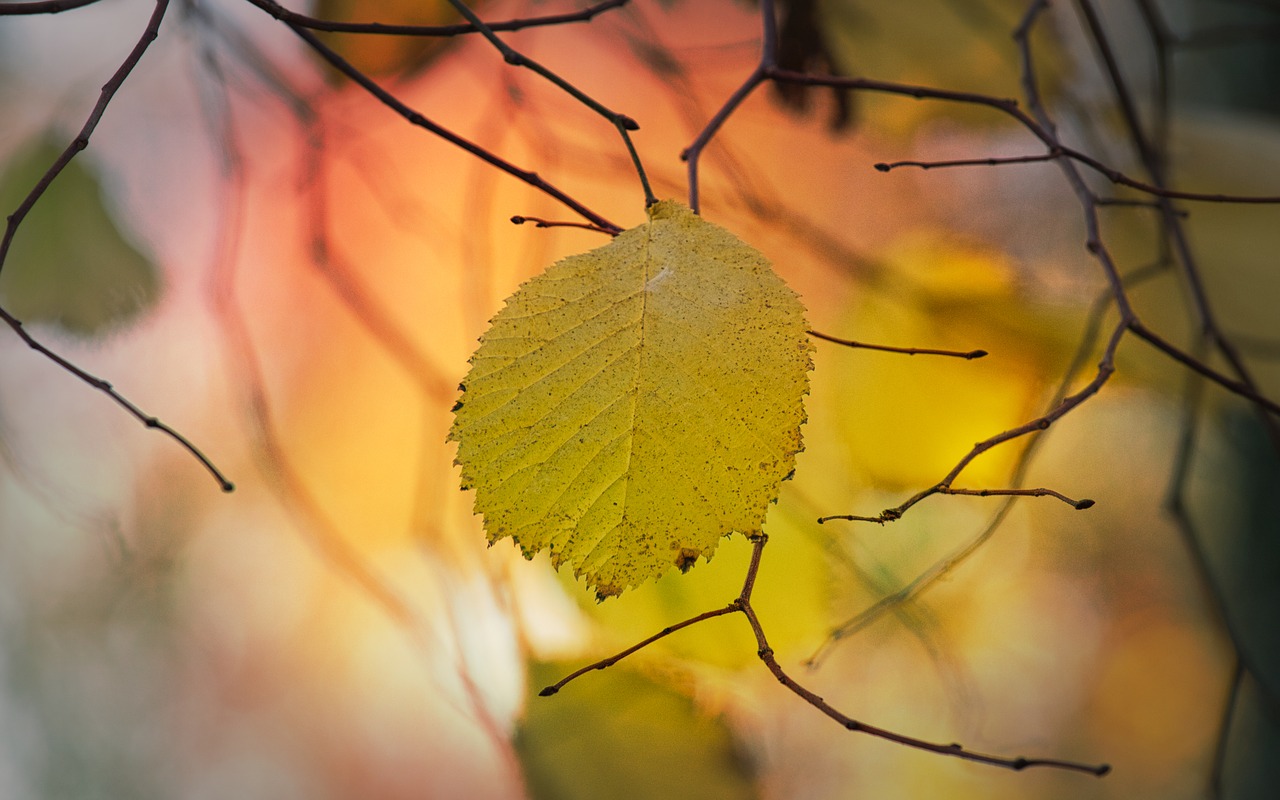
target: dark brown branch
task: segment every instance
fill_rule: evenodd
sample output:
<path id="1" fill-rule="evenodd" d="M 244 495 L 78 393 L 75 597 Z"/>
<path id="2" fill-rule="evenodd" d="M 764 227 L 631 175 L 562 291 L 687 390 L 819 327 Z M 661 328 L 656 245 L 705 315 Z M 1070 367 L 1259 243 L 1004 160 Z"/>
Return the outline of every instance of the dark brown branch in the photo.
<path id="1" fill-rule="evenodd" d="M 248 0 L 278 20 L 314 30 L 326 32 L 431 37 L 449 37 L 480 32 L 480 28 L 470 23 L 431 26 L 373 23 L 348 23 L 321 19 L 292 11 L 271 0 Z M 630 0 L 604 0 L 580 11 L 486 23 L 489 28 L 495 31 L 516 31 L 531 27 L 550 26 L 589 21 L 600 13 L 625 5 Z"/>
<path id="2" fill-rule="evenodd" d="M 90 138 L 111 101 L 150 45 L 157 37 L 159 27 L 168 8 L 168 0 L 158 0 L 141 36 L 119 67 L 103 87 L 98 99 L 77 136 L 41 178 L 15 211 L 9 216 L 5 233 L 0 243 L 0 269 L 2 271 L 14 237 L 23 220 L 52 183 L 78 153 L 86 148 Z M 158 431 L 172 439 L 196 459 L 215 479 L 224 492 L 233 492 L 234 486 L 203 452 L 184 436 L 161 420 L 143 411 L 116 390 L 109 382 L 86 371 L 42 344 L 26 330 L 21 321 L 0 307 L 0 318 L 32 349 L 91 387 L 105 394 L 146 427 Z M 69 5 L 64 8 L 50 9 L 44 14 L 75 7 Z"/>
<path id="3" fill-rule="evenodd" d="M 1049 488 L 1009 489 L 968 489 L 947 487 L 940 490 L 940 494 L 976 496 L 982 497 L 999 496 L 1053 497 L 1071 506 L 1077 510 L 1084 510 L 1094 506 L 1096 501 L 1086 498 L 1075 500 Z"/>
<path id="4" fill-rule="evenodd" d="M 1199 322 L 1200 331 L 1226 360 L 1244 388 L 1255 396 L 1261 396 L 1259 388 L 1235 347 L 1222 333 L 1210 304 L 1200 271 L 1191 250 L 1185 231 L 1168 200 L 1171 194 L 1161 194 L 1160 202 L 1165 227 L 1191 296 Z M 1105 66 L 1107 75 L 1140 160 L 1158 188 L 1163 189 L 1165 184 L 1163 159 L 1157 154 L 1143 128 L 1135 102 L 1093 2 L 1089 0 L 1076 0 L 1076 5 L 1084 18 L 1092 43 Z M 1280 423 L 1263 413 L 1262 420 L 1275 449 L 1280 453 Z M 1273 403 L 1266 407 L 1274 413 Z M 1209 368 L 1200 364 L 1202 373 Z"/>
<path id="5" fill-rule="evenodd" d="M 1051 152 L 1046 154 L 1009 157 L 996 157 L 934 161 L 911 161 L 881 162 L 873 165 L 877 171 L 886 172 L 903 167 L 914 167 L 926 170 L 938 168 L 945 168 L 975 166 L 991 166 L 1032 163 L 1041 163 L 1054 160 L 1062 156 L 1060 152 Z"/>
<path id="6" fill-rule="evenodd" d="M 901 506 L 889 509 L 874 517 L 851 515 L 830 515 L 817 518 L 819 524 L 838 520 L 868 522 L 882 524 L 899 520 L 910 506 L 934 494 L 974 496 L 984 497 L 993 496 L 1024 497 L 1051 497 L 1059 500 L 1078 510 L 1085 510 L 1095 505 L 1095 501 L 1087 498 L 1076 500 L 1054 490 L 1046 488 L 973 489 L 955 488 L 940 485 L 936 485 L 915 496 Z"/>
<path id="7" fill-rule="evenodd" d="M 622 651 L 583 667 L 540 691 L 540 696 L 554 695 L 569 682 L 589 672 L 606 668 L 666 636 L 710 618 L 740 612 L 745 616 L 757 643 L 757 655 L 779 682 L 810 705 L 849 731 L 862 733 L 909 747 L 960 759 L 1018 771 L 1036 767 L 1053 768 L 1103 776 L 1111 770 L 1108 764 L 1094 765 L 1055 759 L 1030 759 L 1023 757 L 1003 757 L 968 750 L 956 743 L 942 744 L 916 738 L 862 722 L 841 712 L 791 677 L 779 664 L 751 602 L 753 592 L 767 536 L 762 534 L 752 538 L 753 549 L 741 592 L 736 599 L 724 607 L 700 614 L 668 627 L 656 634 Z"/>
<path id="8" fill-rule="evenodd" d="M 142 35 L 113 75 L 102 87 L 98 99 L 78 134 L 41 178 L 13 213 L 8 216 L 6 230 L 0 242 L 0 271 L 2 271 L 16 231 L 31 209 L 57 177 L 76 155 L 87 147 L 91 136 L 109 104 L 152 42 L 157 38 L 159 26 L 167 10 L 169 0 L 157 0 L 155 8 Z"/>
<path id="9" fill-rule="evenodd" d="M 521 169 L 497 155 L 434 122 L 405 104 L 347 61 L 310 31 L 300 25 L 285 22 L 296 34 L 330 64 L 413 125 L 420 127 L 460 148 L 487 163 L 556 199 L 598 227 L 614 232 L 621 232 L 621 228 L 582 204 L 540 177 L 537 173 Z"/>
<path id="10" fill-rule="evenodd" d="M 750 605 L 744 605 L 743 612 L 747 617 L 759 643 L 758 656 L 781 684 L 822 713 L 850 731 L 863 733 L 909 747 L 965 760 L 1018 771 L 1036 767 L 1053 768 L 1090 774 L 1100 778 L 1112 770 L 1109 764 L 1094 765 L 1055 759 L 995 756 L 966 749 L 959 743 L 942 744 L 904 735 L 859 721 L 837 710 L 818 695 L 797 682 L 782 669 L 768 644 L 759 621 Z"/>
<path id="11" fill-rule="evenodd" d="M 30 2 L 0 2 L 0 16 L 19 15 L 54 14 L 83 7 L 97 3 L 100 0 L 34 0 Z"/>
<path id="12" fill-rule="evenodd" d="M 555 683 L 543 688 L 539 692 L 539 696 L 545 697 L 554 695 L 570 682 L 590 672 L 607 668 L 640 650 L 676 632 L 705 620 L 736 612 L 742 610 L 739 603 L 736 599 L 725 607 L 702 613 L 664 628 L 657 633 L 611 656 L 598 660 L 571 673 Z"/>
<path id="13" fill-rule="evenodd" d="M 980 349 L 968 351 L 957 351 L 941 349 L 923 348 L 908 348 L 864 343 L 835 337 L 812 330 L 808 330 L 808 335 L 823 340 L 852 348 L 865 349 L 909 355 L 931 355 L 961 358 L 967 360 L 977 359 L 987 356 L 988 352 Z"/>
<path id="14" fill-rule="evenodd" d="M 1137 336 L 1179 363 L 1210 379 L 1224 388 L 1247 399 L 1251 402 L 1274 415 L 1280 415 L 1280 404 L 1258 393 L 1255 388 L 1248 383 L 1234 379 L 1210 367 L 1205 363 L 1172 344 L 1135 319 L 1129 325 L 1129 329 Z"/>
<path id="15" fill-rule="evenodd" d="M 691 144 L 679 156 L 687 162 L 689 206 L 695 213 L 700 211 L 699 182 L 698 169 L 702 152 L 721 127 L 741 104 L 765 79 L 767 71 L 776 63 L 777 37 L 777 26 L 773 0 L 761 0 L 760 9 L 762 24 L 761 56 L 758 65 L 706 124 Z"/>
<path id="16" fill-rule="evenodd" d="M 180 433 L 157 418 L 146 413 L 116 390 L 110 383 L 86 371 L 42 344 L 29 334 L 21 322 L 4 309 L 0 307 L 0 317 L 28 346 L 92 388 L 104 393 L 147 428 L 157 430 L 175 441 L 190 454 L 195 457 L 214 478 L 224 492 L 234 491 L 234 486 L 201 450 Z"/>
<path id="17" fill-rule="evenodd" d="M 1102 207 L 1121 207 L 1142 208 L 1151 209 L 1157 211 L 1162 211 L 1161 205 L 1157 202 L 1134 199 L 1130 198 L 1096 197 L 1094 201 L 1097 206 Z M 1177 217 L 1184 219 L 1189 217 L 1189 213 L 1181 210 L 1177 210 L 1174 212 Z"/>
<path id="18" fill-rule="evenodd" d="M 611 110 L 554 72 L 535 60 L 524 55 L 508 45 L 461 0 L 447 0 L 450 4 L 472 24 L 499 52 L 507 64 L 531 70 L 556 86 L 612 124 L 621 137 L 640 180 L 645 197 L 646 208 L 657 202 L 645 171 L 629 132 L 639 129 L 639 125 L 630 117 Z"/>
<path id="19" fill-rule="evenodd" d="M 1114 183 L 1132 188 L 1157 197 L 1209 202 L 1252 204 L 1280 204 L 1280 195 L 1252 196 L 1180 191 L 1137 180 L 1078 150 L 1064 146 L 1041 125 L 1020 109 L 1016 100 L 998 98 L 981 94 L 937 89 L 929 87 L 863 78 L 854 78 L 826 75 L 821 76 L 772 68 L 764 71 L 763 78 L 797 84 L 869 91 L 907 96 L 919 100 L 930 99 L 991 107 L 1002 111 L 1015 119 L 1049 147 L 1056 149 L 1060 156 L 1072 159 L 1084 164 Z"/>
<path id="20" fill-rule="evenodd" d="M 617 232 L 591 224 L 585 223 L 547 220 L 539 217 L 516 215 L 509 218 L 513 224 L 520 225 L 530 222 L 535 223 L 535 227 L 540 228 L 570 227 L 583 229 L 615 236 Z"/>
<path id="21" fill-rule="evenodd" d="M 836 515 L 819 518 L 820 523 L 831 520 L 861 521 L 883 523 L 895 521 L 914 505 L 935 494 L 967 494 L 972 492 L 951 489 L 951 484 L 974 459 L 995 447 L 1008 441 L 1047 430 L 1053 424 L 1099 391 L 1115 371 L 1114 360 L 1115 352 L 1128 327 L 1123 321 L 1113 331 L 1094 378 L 1077 392 L 1067 396 L 1055 407 L 1043 415 L 1016 427 L 995 435 L 975 444 L 938 483 L 917 493 L 896 507 L 886 509 L 877 516 Z M 1076 501 L 1049 490 L 1042 490 L 1042 494 L 1056 497 L 1078 508 L 1088 508 L 1092 503 L 1082 506 L 1076 504 L 1084 501 Z M 991 493 L 1022 494 L 1025 490 L 985 490 Z"/>

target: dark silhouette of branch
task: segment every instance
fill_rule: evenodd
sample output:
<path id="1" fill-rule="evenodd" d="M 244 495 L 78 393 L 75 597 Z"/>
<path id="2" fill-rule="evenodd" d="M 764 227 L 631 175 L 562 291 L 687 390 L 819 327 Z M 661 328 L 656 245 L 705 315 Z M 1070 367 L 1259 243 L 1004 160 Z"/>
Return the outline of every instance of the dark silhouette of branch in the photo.
<path id="1" fill-rule="evenodd" d="M 1238 379 L 1237 385 L 1256 398 L 1261 392 L 1234 345 L 1222 333 L 1209 301 L 1197 263 L 1193 255 L 1183 227 L 1168 199 L 1173 195 L 1158 196 L 1163 219 L 1184 278 L 1191 293 L 1202 336 L 1208 338 L 1215 350 L 1225 358 Z M 1163 189 L 1165 184 L 1164 165 L 1156 154 L 1140 120 L 1135 102 L 1092 0 L 1076 0 L 1076 5 L 1085 21 L 1090 35 L 1090 39 L 1105 67 L 1113 92 L 1141 161 L 1158 188 Z M 1276 450 L 1280 453 L 1280 422 L 1264 414 L 1262 420 Z M 1274 404 L 1262 404 L 1255 401 L 1255 405 L 1275 412 Z M 1239 389 L 1218 381 L 1222 385 L 1241 394 Z M 1155 344 L 1152 339 L 1135 330 L 1139 335 Z M 1205 364 L 1199 370 L 1203 374 L 1209 369 Z M 1191 367 L 1186 360 L 1174 358 Z"/>
<path id="2" fill-rule="evenodd" d="M 84 370 L 47 347 L 30 335 L 21 322 L 4 309 L 0 307 L 0 317 L 28 346 L 92 388 L 104 393 L 123 409 L 147 428 L 156 430 L 172 439 L 196 459 L 213 477 L 224 492 L 233 492 L 235 486 L 198 447 L 175 429 L 153 416 L 143 411 L 114 388 L 111 383 Z"/>
<path id="3" fill-rule="evenodd" d="M 157 0 L 155 8 L 142 35 L 110 79 L 103 85 L 98 99 L 78 134 L 41 178 L 16 209 L 8 216 L 6 230 L 0 241 L 0 271 L 2 271 L 16 231 L 32 208 L 53 182 L 76 155 L 87 147 L 92 134 L 109 104 L 150 45 L 157 38 L 159 26 L 168 8 L 168 0 Z"/>
<path id="4" fill-rule="evenodd" d="M 433 37 L 448 37 L 482 32 L 481 28 L 471 23 L 429 26 L 376 23 L 349 23 L 321 19 L 292 11 L 271 0 L 248 0 L 280 21 L 319 31 L 341 33 Z M 486 27 L 493 31 L 516 31 L 532 27 L 555 26 L 578 22 L 588 22 L 601 13 L 626 5 L 631 0 L 604 0 L 580 11 L 485 23 Z"/>
<path id="5" fill-rule="evenodd" d="M 595 225 L 575 222 L 553 221 L 531 216 L 514 215 L 509 220 L 516 225 L 522 225 L 530 222 L 535 223 L 535 227 L 540 228 L 570 227 L 588 230 L 615 236 L 616 232 Z"/>
<path id="6" fill-rule="evenodd" d="M 775 69 L 765 69 L 760 78 L 812 86 L 824 86 L 853 90 L 861 90 L 905 96 L 920 100 L 930 99 L 991 107 L 1002 111 L 1022 124 L 1049 148 L 1049 155 L 1042 159 L 1029 156 L 1028 160 L 1052 160 L 1065 157 L 1080 162 L 1111 181 L 1160 198 L 1210 202 L 1248 204 L 1280 204 L 1280 195 L 1253 196 L 1173 190 L 1155 183 L 1149 183 L 1135 179 L 1095 158 L 1081 151 L 1064 145 L 1022 110 L 1016 100 L 999 98 L 975 93 L 945 90 L 922 86 L 864 78 L 851 78 L 836 76 L 821 76 Z"/>
<path id="7" fill-rule="evenodd" d="M 859 632 L 889 612 L 895 612 L 914 600 L 965 561 L 996 535 L 1017 499 L 1015 494 L 1006 497 L 981 531 L 972 539 L 936 562 L 899 590 L 884 594 L 874 604 L 830 631 L 826 640 L 804 663 L 811 668 L 816 668 L 839 642 Z M 1093 303 L 1075 353 L 1047 406 L 1051 409 L 1057 407 L 1067 395 L 1071 385 L 1086 365 L 1101 336 L 1103 316 L 1114 300 L 1110 292 L 1104 292 Z M 1010 482 L 1016 485 L 1022 483 L 1036 454 L 1045 440 L 1044 435 L 1029 439 L 1015 462 Z M 1136 285 L 1163 273 L 1168 265 L 1158 262 L 1125 277 L 1126 285 Z M 883 524 L 879 517 L 869 517 L 862 520 Z"/>
<path id="8" fill-rule="evenodd" d="M 1114 360 L 1115 352 L 1128 326 L 1122 323 L 1114 329 L 1093 379 L 1078 391 L 1065 397 L 1057 406 L 1046 413 L 1021 425 L 990 437 L 974 445 L 938 483 L 915 494 L 898 506 L 886 509 L 876 516 L 836 515 L 823 517 L 818 521 L 837 520 L 868 521 L 880 523 L 895 521 L 916 504 L 935 494 L 963 493 L 968 494 L 973 492 L 952 490 L 951 484 L 972 461 L 984 453 L 1003 443 L 1031 434 L 1042 432 L 1098 392 L 1115 371 Z M 1078 508 L 1089 508 L 1092 501 L 1074 501 L 1056 492 L 1044 490 L 1039 494 L 1056 497 Z M 986 490 L 993 494 L 1011 490 Z"/>
<path id="9" fill-rule="evenodd" d="M 968 351 L 961 351 L 927 348 L 907 348 L 865 343 L 835 337 L 812 330 L 808 330 L 807 334 L 819 339 L 855 349 L 867 349 L 909 355 L 930 355 L 961 358 L 967 360 L 977 359 L 987 356 L 988 352 L 980 349 Z"/>
<path id="10" fill-rule="evenodd" d="M 699 183 L 698 167 L 703 150 L 727 120 L 741 104 L 765 79 L 767 70 L 777 63 L 777 26 L 773 0 L 760 0 L 760 10 L 762 23 L 761 46 L 761 55 L 759 63 L 737 90 L 731 94 L 722 107 L 710 118 L 691 144 L 680 155 L 681 159 L 687 162 L 689 207 L 696 212 L 700 212 Z"/>
<path id="11" fill-rule="evenodd" d="M 752 595 L 767 537 L 762 534 L 752 538 L 753 550 L 741 592 L 737 598 L 724 607 L 705 612 L 668 627 L 656 634 L 615 654 L 583 667 L 540 691 L 540 696 L 549 696 L 557 693 L 573 680 L 589 672 L 606 668 L 666 636 L 708 619 L 738 612 L 746 618 L 757 643 L 757 654 L 766 667 L 783 686 L 847 730 L 862 733 L 909 747 L 965 760 L 1018 771 L 1036 767 L 1051 768 L 1086 773 L 1101 777 L 1111 771 L 1108 764 L 1095 765 L 1065 760 L 999 756 L 968 750 L 958 743 L 941 744 L 909 736 L 862 722 L 841 712 L 790 676 L 779 663 L 751 602 Z"/>
<path id="12" fill-rule="evenodd" d="M 29 2 L 6 2 L 0 3 L 0 16 L 18 15 L 54 14 L 83 7 L 97 3 L 100 0 L 33 0 Z"/>
<path id="13" fill-rule="evenodd" d="M 631 139 L 629 131 L 639 130 L 639 125 L 629 116 L 612 111 L 545 66 L 510 47 L 461 0 L 449 0 L 450 4 L 472 24 L 499 52 L 507 64 L 529 69 L 558 87 L 585 106 L 610 122 L 618 132 L 622 139 L 640 180 L 645 197 L 645 207 L 650 206 L 657 202 L 642 163 Z"/>
<path id="14" fill-rule="evenodd" d="M 76 155 L 87 147 L 91 136 L 113 98 L 154 40 L 168 7 L 168 0 L 158 0 L 141 36 L 119 67 L 104 85 L 94 106 L 79 133 L 37 183 L 13 213 L 8 216 L 6 230 L 0 242 L 0 271 L 3 270 L 13 239 L 21 224 L 35 204 Z M 91 387 L 104 393 L 147 428 L 156 430 L 172 439 L 196 459 L 214 478 L 224 492 L 233 492 L 234 486 L 204 452 L 183 435 L 154 416 L 147 414 L 121 394 L 107 381 L 84 370 L 41 343 L 29 333 L 20 321 L 5 309 L 0 308 L 0 318 L 32 349 Z M 50 13 L 78 6 L 67 5 L 39 13 Z"/>
<path id="15" fill-rule="evenodd" d="M 540 177 L 537 173 L 522 169 L 469 140 L 434 122 L 405 104 L 351 64 L 307 29 L 299 24 L 286 22 L 295 33 L 333 67 L 359 85 L 410 123 L 426 130 L 506 173 L 553 197 L 597 226 L 610 231 L 621 232 L 621 228 L 585 206 Z"/>
<path id="16" fill-rule="evenodd" d="M 874 169 L 881 172 L 887 172 L 904 167 L 914 167 L 926 170 L 942 168 L 977 166 L 994 166 L 1033 163 L 1041 163 L 1054 160 L 1062 156 L 1056 151 L 1043 154 L 1012 157 L 996 157 L 935 161 L 914 161 L 910 160 L 890 162 L 880 162 L 873 165 Z"/>

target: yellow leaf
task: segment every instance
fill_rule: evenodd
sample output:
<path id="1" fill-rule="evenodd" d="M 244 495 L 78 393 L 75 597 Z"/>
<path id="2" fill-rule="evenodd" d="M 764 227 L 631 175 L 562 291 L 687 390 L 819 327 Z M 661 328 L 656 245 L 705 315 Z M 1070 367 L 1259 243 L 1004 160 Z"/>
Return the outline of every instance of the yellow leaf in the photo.
<path id="1" fill-rule="evenodd" d="M 686 571 L 700 555 L 709 559 L 720 538 L 734 532 L 755 535 L 799 451 L 811 350 L 801 303 L 758 251 L 674 201 L 654 204 L 647 223 L 622 233 L 606 246 L 562 260 L 520 287 L 493 319 L 472 360 L 449 438 L 457 441 L 464 488 L 475 487 L 475 510 L 482 515 L 490 542 L 511 536 L 527 557 L 548 549 L 555 565 L 568 564 L 605 599 L 676 566 Z"/>

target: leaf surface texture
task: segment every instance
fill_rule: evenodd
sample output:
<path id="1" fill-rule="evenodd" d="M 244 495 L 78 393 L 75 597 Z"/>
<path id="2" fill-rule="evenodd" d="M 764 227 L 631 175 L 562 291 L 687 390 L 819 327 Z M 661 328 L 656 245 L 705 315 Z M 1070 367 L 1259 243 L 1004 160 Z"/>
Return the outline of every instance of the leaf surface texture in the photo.
<path id="1" fill-rule="evenodd" d="M 619 235 L 609 245 L 562 260 L 520 287 L 493 319 L 472 359 L 451 432 L 465 487 L 471 488 L 491 542 L 511 536 L 528 558 L 547 549 L 555 565 L 569 564 L 604 599 L 675 567 L 686 570 L 700 557 L 710 558 L 720 538 L 734 532 L 756 535 L 799 450 L 811 349 L 801 303 L 758 251 L 674 201 L 653 205 L 648 222 Z"/>

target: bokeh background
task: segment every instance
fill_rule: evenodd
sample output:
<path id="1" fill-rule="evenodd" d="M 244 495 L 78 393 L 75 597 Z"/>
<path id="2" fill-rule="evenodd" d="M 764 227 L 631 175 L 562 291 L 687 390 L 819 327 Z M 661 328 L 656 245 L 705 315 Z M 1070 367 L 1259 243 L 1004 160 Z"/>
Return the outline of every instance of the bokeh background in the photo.
<path id="1" fill-rule="evenodd" d="M 0 798 L 794 798 L 1263 798 L 1279 785 L 1280 460 L 1252 408 L 1130 339 L 1105 390 L 1036 439 L 1008 444 L 975 461 L 959 487 L 1047 486 L 1098 503 L 1084 512 L 1047 498 L 930 497 L 892 525 L 815 521 L 826 514 L 873 515 L 939 480 L 975 442 L 1044 413 L 1059 390 L 1087 381 L 1099 351 L 1091 329 L 1110 324 L 1102 274 L 1086 252 L 1080 207 L 1052 164 L 877 173 L 875 162 L 1037 153 L 1032 137 L 989 109 L 884 96 L 755 92 L 717 136 L 703 158 L 703 213 L 769 254 L 824 333 L 883 344 L 991 351 L 979 362 L 927 359 L 818 345 L 803 456 L 771 516 L 755 605 L 785 668 L 850 716 L 909 734 L 987 752 L 1112 763 L 1105 779 L 1052 771 L 1011 772 L 933 755 L 844 731 L 776 684 L 740 617 L 707 621 L 544 699 L 535 692 L 573 669 L 737 595 L 750 548 L 737 537 L 687 575 L 670 575 L 602 605 L 541 558 L 526 563 L 507 541 L 488 549 L 444 442 L 457 382 L 484 323 L 517 284 L 561 256 L 603 244 L 599 232 L 510 224 L 511 215 L 572 219 L 557 203 L 400 118 L 317 60 L 288 29 L 248 3 L 174 2 L 154 42 L 81 153 L 21 227 L 0 279 L 0 301 L 39 337 L 193 439 L 238 485 L 226 496 L 191 457 L 8 335 L 0 336 Z M 637 0 L 583 23 L 503 35 L 642 127 L 634 138 L 660 197 L 687 196 L 682 150 L 756 63 L 760 30 L 755 5 L 714 0 Z M 416 110 L 546 178 L 626 228 L 643 220 L 643 196 L 610 125 L 532 74 L 509 68 L 479 36 L 440 40 L 334 34 L 324 39 Z M 1176 186 L 1203 191 L 1280 194 L 1275 7 L 1211 0 L 1098 4 L 1148 116 L 1159 75 L 1143 11 L 1155 8 L 1184 43 L 1170 48 L 1172 119 L 1166 148 Z M 1026 7 L 1017 1 L 796 2 L 785 4 L 785 49 L 799 66 L 1007 97 L 1021 95 L 1013 31 Z M 82 124 L 102 85 L 142 32 L 153 3 L 112 0 L 49 17 L 0 17 L 0 208 L 9 214 Z M 1270 395 L 1280 397 L 1280 207 L 1184 203 L 1187 227 L 1215 308 Z M 1033 39 L 1040 79 L 1065 138 L 1130 174 L 1142 174 L 1072 2 L 1043 16 Z M 1147 323 L 1194 351 L 1196 322 L 1150 208 L 1106 208 L 1103 231 Z M 322 18 L 433 24 L 457 21 L 447 2 L 326 2 L 309 7 Z M 490 20 L 572 10 L 572 3 L 478 3 Z M 943 577 L 893 603 L 880 603 L 947 562 Z"/>

